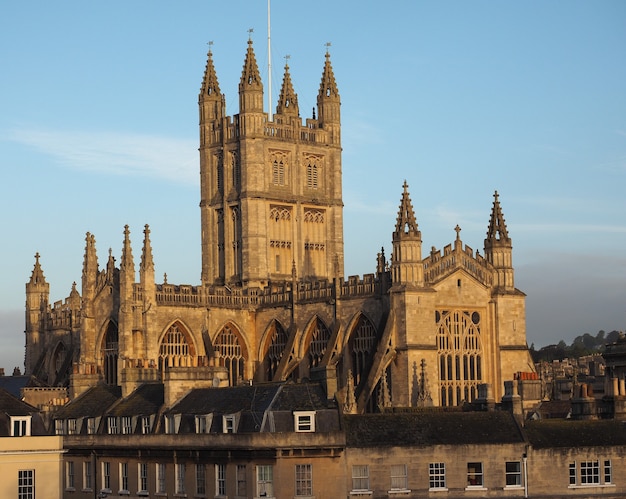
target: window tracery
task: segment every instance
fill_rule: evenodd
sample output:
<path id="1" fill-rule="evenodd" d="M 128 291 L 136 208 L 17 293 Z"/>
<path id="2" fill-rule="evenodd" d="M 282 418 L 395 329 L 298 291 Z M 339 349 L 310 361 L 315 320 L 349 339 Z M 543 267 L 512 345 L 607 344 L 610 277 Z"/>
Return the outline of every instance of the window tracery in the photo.
<path id="1" fill-rule="evenodd" d="M 437 325 L 437 340 L 439 367 L 440 401 L 442 406 L 449 406 L 458 405 L 465 401 L 471 402 L 476 398 L 478 385 L 482 380 L 482 348 L 480 335 L 481 325 L 481 317 L 478 311 L 444 310 L 435 312 L 435 317 Z"/>
<path id="2" fill-rule="evenodd" d="M 245 373 L 245 366 L 246 356 L 243 348 L 239 340 L 239 336 L 231 325 L 226 325 L 217 336 L 214 343 L 214 349 L 219 355 L 220 364 L 228 369 L 229 379 L 230 386 L 235 386 L 244 379 Z"/>

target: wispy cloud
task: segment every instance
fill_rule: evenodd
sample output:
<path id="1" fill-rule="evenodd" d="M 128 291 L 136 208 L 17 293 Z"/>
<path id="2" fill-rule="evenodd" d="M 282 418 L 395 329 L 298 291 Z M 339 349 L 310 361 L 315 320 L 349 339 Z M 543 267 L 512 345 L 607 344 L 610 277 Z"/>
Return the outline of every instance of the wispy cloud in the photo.
<path id="1" fill-rule="evenodd" d="M 541 224 L 543 223 L 529 224 L 525 224 L 516 224 L 515 229 L 516 232 L 540 232 L 563 233 L 611 233 L 615 234 L 626 233 L 626 226 L 620 225 L 607 225 L 585 224 L 551 223 Z"/>
<path id="2" fill-rule="evenodd" d="M 44 154 L 51 156 L 61 165 L 78 170 L 105 173 L 113 175 L 130 175 L 154 177 L 187 184 L 198 184 L 198 174 L 197 145 L 194 141 L 167 137 L 113 132 L 67 131 L 32 129 L 19 129 L 9 132 L 8 140 L 32 147 Z"/>

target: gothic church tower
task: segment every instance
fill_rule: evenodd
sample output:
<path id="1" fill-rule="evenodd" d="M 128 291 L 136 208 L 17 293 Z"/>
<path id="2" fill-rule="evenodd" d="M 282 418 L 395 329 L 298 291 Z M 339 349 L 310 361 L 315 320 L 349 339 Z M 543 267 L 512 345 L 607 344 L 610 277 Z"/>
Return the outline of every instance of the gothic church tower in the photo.
<path id="1" fill-rule="evenodd" d="M 285 66 L 284 80 L 272 122 L 263 108 L 263 87 L 252 44 L 249 39 L 239 87 L 239 115 L 225 116 L 225 97 L 221 92 L 210 50 L 199 98 L 200 124 L 201 215 L 202 231 L 202 284 L 239 284 L 247 286 L 264 286 L 271 282 L 291 280 L 294 272 L 298 279 L 330 279 L 343 275 L 343 212 L 341 173 L 340 100 L 330 60 L 327 53 L 317 99 L 317 117 L 308 118 L 303 125 L 288 66 Z"/>

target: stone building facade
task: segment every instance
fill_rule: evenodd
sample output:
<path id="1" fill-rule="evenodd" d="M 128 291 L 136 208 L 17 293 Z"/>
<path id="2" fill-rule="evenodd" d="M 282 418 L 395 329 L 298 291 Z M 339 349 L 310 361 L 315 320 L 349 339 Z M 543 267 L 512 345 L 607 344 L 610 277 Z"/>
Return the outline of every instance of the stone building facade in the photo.
<path id="1" fill-rule="evenodd" d="M 192 285 L 156 281 L 149 226 L 145 226 L 137 270 L 129 226 L 124 227 L 119 265 L 110 251 L 103 267 L 99 264 L 94 234 L 87 233 L 80 285 L 74 284 L 68 297 L 53 304 L 38 253 L 26 291 L 26 371 L 54 386 L 68 384 L 71 399 L 100 382 L 121 387 L 124 396 L 144 382 L 163 381 L 167 399 L 173 401 L 195 386 L 226 386 L 267 381 L 323 379 L 331 392 L 345 398 L 347 385 L 354 385 L 354 412 L 369 412 L 392 406 L 455 406 L 476 399 L 478 384 L 490 384 L 495 401 L 503 397 L 503 383 L 517 372 L 533 370 L 526 342 L 525 295 L 515 287 L 511 240 L 496 192 L 482 254 L 463 244 L 458 225 L 456 240 L 439 250 L 422 251 L 422 240 L 406 181 L 403 187 L 395 227 L 390 216 L 393 251 L 389 262 L 383 251 L 377 256 L 375 273 L 345 278 L 344 272 L 340 97 L 328 52 L 323 66 L 316 107 L 303 123 L 287 65 L 275 114 L 263 110 L 263 88 L 252 45 L 249 40 L 239 86 L 239 113 L 228 117 L 210 51 L 199 95 L 200 137 L 201 283 Z"/>

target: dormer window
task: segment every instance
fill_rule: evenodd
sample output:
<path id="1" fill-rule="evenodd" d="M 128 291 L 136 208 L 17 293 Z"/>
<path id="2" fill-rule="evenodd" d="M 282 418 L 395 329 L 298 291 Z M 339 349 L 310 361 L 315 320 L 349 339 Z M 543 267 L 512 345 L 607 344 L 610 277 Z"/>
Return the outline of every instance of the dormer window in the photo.
<path id="1" fill-rule="evenodd" d="M 74 435 L 78 433 L 77 428 L 77 420 L 75 419 L 68 419 L 67 422 L 67 434 L 70 435 Z"/>
<path id="2" fill-rule="evenodd" d="M 121 417 L 121 426 L 122 434 L 131 434 L 132 432 L 132 418 L 129 416 L 125 416 Z"/>
<path id="3" fill-rule="evenodd" d="M 231 414 L 227 415 L 223 415 L 223 433 L 236 433 L 237 427 L 237 418 L 235 414 Z"/>
<path id="4" fill-rule="evenodd" d="M 60 419 L 56 419 L 55 422 L 55 434 L 58 435 L 65 435 L 66 433 L 65 429 L 66 425 L 65 424 L 65 420 Z"/>
<path id="5" fill-rule="evenodd" d="M 294 427 L 296 432 L 315 432 L 315 411 L 294 411 Z"/>
<path id="6" fill-rule="evenodd" d="M 142 416 L 141 419 L 141 433 L 144 434 L 150 434 L 151 432 L 151 418 L 148 416 Z"/>
<path id="7" fill-rule="evenodd" d="M 18 417 L 11 417 L 11 436 L 18 437 L 31 435 L 31 416 L 22 416 Z"/>
<path id="8" fill-rule="evenodd" d="M 111 417 L 108 417 L 108 434 L 119 434 L 119 430 L 117 418 L 113 416 L 109 416 Z"/>
<path id="9" fill-rule="evenodd" d="M 206 415 L 195 415 L 195 433 L 200 434 L 208 433 L 210 424 L 209 419 Z"/>
<path id="10" fill-rule="evenodd" d="M 165 418 L 165 432 L 168 434 L 174 434 L 178 433 L 178 429 L 180 425 L 181 415 L 177 414 L 175 415 L 167 415 Z"/>
<path id="11" fill-rule="evenodd" d="M 87 419 L 87 433 L 90 434 L 95 434 L 96 432 L 96 419 L 92 417 L 88 418 Z"/>

